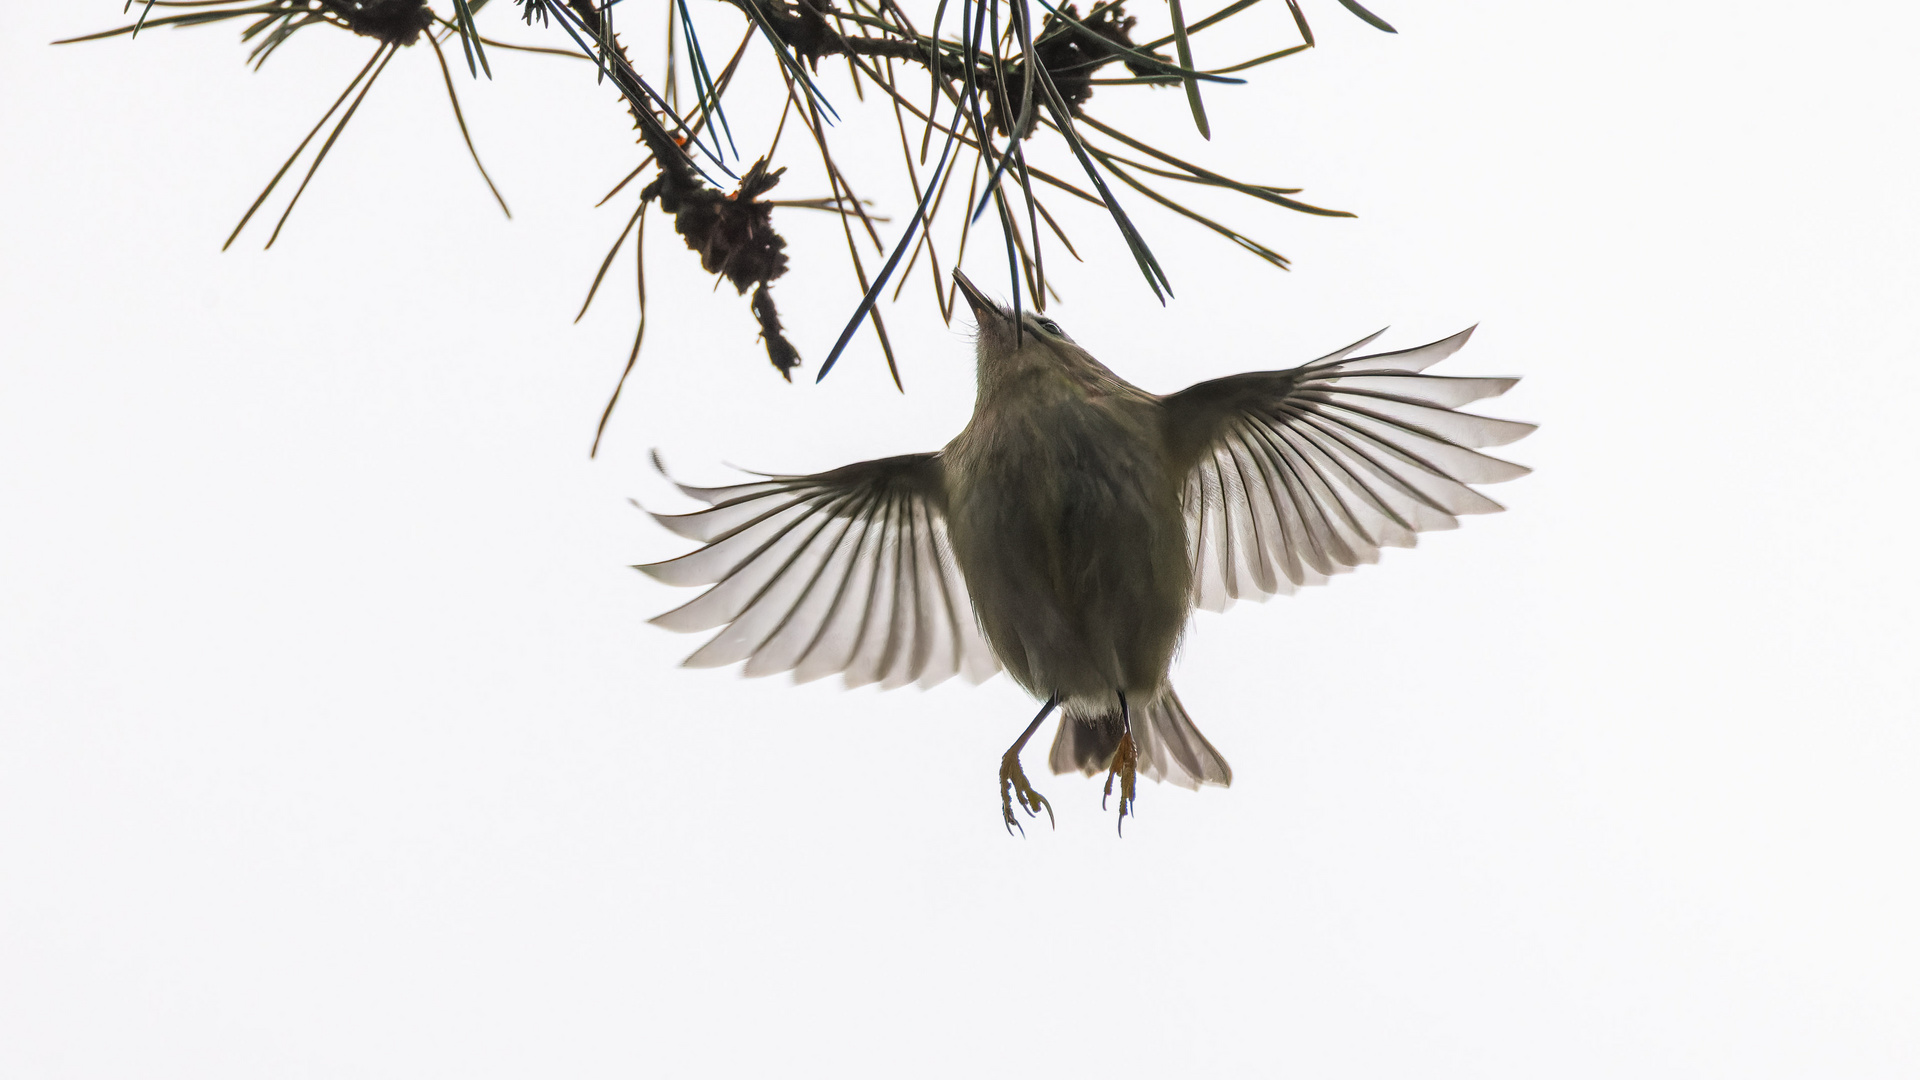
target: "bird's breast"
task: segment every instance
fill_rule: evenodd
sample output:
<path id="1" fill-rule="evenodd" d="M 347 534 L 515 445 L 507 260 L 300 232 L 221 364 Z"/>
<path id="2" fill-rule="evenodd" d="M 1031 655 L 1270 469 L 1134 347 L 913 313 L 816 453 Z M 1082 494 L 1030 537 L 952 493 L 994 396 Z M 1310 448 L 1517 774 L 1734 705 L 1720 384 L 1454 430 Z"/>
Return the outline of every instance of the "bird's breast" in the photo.
<path id="1" fill-rule="evenodd" d="M 978 417 L 950 450 L 949 520 L 957 559 L 987 636 L 1014 677 L 1038 693 L 1144 689 L 1161 679 L 1187 615 L 1190 580 L 1178 483 L 1170 474 L 1151 401 L 1097 400 L 1032 404 Z"/>

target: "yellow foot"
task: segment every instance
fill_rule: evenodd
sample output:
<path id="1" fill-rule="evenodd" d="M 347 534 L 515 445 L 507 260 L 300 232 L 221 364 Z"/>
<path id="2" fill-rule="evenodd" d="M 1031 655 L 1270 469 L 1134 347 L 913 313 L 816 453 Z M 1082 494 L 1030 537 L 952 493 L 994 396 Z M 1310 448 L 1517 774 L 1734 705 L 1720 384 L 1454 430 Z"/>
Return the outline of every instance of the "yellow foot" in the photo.
<path id="1" fill-rule="evenodd" d="M 1030 785 L 1019 762 L 1018 745 L 1004 754 L 1000 774 L 1004 820 L 1010 835 L 1017 827 L 1024 836 L 1024 828 L 1014 815 L 1014 801 L 1017 796 L 1020 807 L 1031 817 L 1036 817 L 1040 809 L 1045 809 L 1049 816 L 1050 825 L 1054 825 L 1054 818 L 1049 802 Z"/>
<path id="2" fill-rule="evenodd" d="M 1123 833 L 1124 819 L 1132 814 L 1136 791 L 1136 775 L 1138 752 L 1129 732 L 1122 736 L 1114 754 L 1103 794 L 1102 808 L 1106 808 L 1106 800 L 1112 794 L 1115 777 L 1120 780 L 1120 795 L 1118 813 L 1117 832 Z"/>

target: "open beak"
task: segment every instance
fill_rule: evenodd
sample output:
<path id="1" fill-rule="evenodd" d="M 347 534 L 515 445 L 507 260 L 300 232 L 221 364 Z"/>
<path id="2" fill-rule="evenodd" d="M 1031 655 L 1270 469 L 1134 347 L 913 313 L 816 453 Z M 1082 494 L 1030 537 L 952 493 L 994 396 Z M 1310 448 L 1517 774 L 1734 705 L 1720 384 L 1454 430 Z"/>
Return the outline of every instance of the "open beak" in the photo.
<path id="1" fill-rule="evenodd" d="M 982 321 L 989 312 L 999 320 L 1004 321 L 1005 317 L 997 306 L 971 282 L 963 272 L 955 268 L 953 272 L 953 279 L 972 310 L 977 324 Z"/>

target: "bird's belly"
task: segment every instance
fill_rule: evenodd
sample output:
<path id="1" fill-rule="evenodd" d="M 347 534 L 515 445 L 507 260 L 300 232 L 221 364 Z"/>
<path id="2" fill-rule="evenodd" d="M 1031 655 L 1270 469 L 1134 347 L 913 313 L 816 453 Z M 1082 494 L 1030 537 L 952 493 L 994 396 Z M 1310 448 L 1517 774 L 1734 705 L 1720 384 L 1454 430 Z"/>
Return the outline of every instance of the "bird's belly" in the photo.
<path id="1" fill-rule="evenodd" d="M 1161 687 L 1188 613 L 1190 577 L 1177 487 L 1168 482 L 1155 449 L 1095 428 L 1081 433 L 1064 424 L 1051 429 L 1038 445 L 1013 445 L 970 461 L 969 480 L 950 508 L 955 552 L 985 633 L 1003 664 L 1018 682 L 1037 695 L 1104 696 L 1118 689 L 1145 696 Z"/>

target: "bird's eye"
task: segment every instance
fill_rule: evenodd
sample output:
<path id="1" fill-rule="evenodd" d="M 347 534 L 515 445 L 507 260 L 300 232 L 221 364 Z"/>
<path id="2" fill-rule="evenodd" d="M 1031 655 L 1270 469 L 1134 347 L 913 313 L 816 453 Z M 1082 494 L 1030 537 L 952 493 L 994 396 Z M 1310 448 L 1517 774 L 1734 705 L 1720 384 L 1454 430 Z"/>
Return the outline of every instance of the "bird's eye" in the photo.
<path id="1" fill-rule="evenodd" d="M 1057 336 L 1063 333 L 1059 325 L 1051 319 L 1036 317 L 1034 321 L 1039 328 Z"/>

